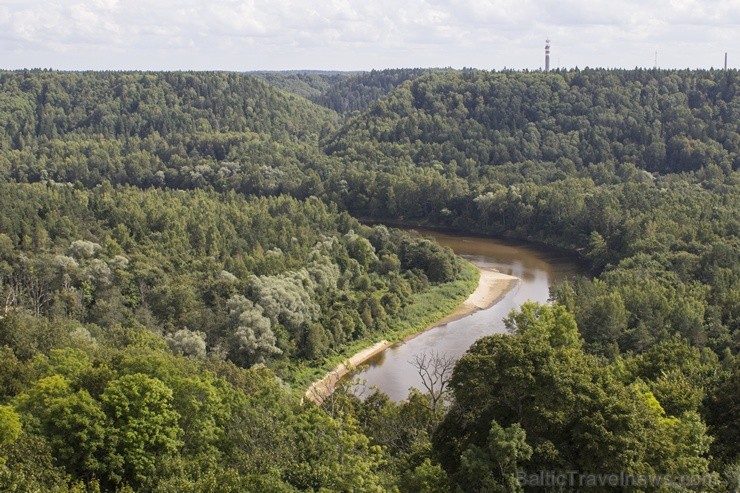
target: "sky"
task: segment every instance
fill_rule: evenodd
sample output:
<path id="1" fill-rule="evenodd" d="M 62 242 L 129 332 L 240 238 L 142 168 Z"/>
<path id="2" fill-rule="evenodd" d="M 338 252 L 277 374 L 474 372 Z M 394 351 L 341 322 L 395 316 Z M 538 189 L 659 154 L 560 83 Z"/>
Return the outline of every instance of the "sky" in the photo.
<path id="1" fill-rule="evenodd" d="M 726 51 L 730 67 L 740 67 L 740 0 L 252 0 L 0 0 L 0 69 L 49 68 L 64 70 L 220 70 L 241 71 L 264 70 L 361 70 L 409 67 L 440 67 L 492 69 L 538 69 L 543 67 L 545 38 L 551 38 L 551 67 L 654 67 L 656 56 L 660 68 L 722 68 Z"/>

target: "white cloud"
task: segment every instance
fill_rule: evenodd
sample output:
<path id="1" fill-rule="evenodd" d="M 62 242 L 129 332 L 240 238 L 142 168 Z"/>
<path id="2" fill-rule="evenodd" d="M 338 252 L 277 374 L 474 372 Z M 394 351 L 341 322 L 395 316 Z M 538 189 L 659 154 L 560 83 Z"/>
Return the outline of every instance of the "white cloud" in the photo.
<path id="1" fill-rule="evenodd" d="M 3 2 L 0 13 L 0 67 L 52 66 L 57 68 L 244 69 L 311 68 L 363 69 L 396 66 L 460 66 L 534 68 L 541 66 L 544 37 L 553 38 L 553 60 L 569 66 L 649 66 L 655 49 L 665 54 L 665 60 L 678 66 L 710 66 L 707 60 L 740 45 L 740 0 L 403 0 L 177 0 L 28 0 Z"/>

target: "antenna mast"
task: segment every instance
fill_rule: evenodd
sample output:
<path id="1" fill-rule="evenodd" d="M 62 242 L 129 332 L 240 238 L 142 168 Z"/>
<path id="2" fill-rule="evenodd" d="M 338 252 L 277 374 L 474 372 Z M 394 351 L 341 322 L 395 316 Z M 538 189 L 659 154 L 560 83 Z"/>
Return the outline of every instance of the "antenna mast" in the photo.
<path id="1" fill-rule="evenodd" d="M 545 72 L 549 72 L 550 64 L 550 38 L 546 39 L 545 52 Z"/>

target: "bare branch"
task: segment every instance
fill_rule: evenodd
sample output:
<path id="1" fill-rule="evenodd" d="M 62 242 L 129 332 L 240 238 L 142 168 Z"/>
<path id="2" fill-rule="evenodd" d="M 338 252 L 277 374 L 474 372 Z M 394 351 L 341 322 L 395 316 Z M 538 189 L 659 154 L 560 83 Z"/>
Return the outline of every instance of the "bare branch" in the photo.
<path id="1" fill-rule="evenodd" d="M 449 392 L 449 385 L 455 363 L 455 360 L 449 355 L 436 352 L 417 354 L 410 363 L 415 367 L 422 381 L 423 386 L 430 398 L 431 409 L 435 414 Z"/>

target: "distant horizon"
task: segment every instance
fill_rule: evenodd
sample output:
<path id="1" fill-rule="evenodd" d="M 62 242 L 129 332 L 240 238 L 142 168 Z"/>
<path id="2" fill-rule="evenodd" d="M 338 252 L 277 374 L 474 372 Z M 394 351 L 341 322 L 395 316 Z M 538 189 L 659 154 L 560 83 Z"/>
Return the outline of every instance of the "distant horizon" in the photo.
<path id="1" fill-rule="evenodd" d="M 738 68 L 740 56 L 732 53 L 740 44 L 740 2 L 733 0 L 619 0 L 421 0 L 360 2 L 356 0 L 321 1 L 317 0 L 126 0 L 8 0 L 0 6 L 0 66 L 10 70 L 49 67 L 59 71 L 99 70 L 184 71 L 366 71 L 397 67 L 473 67 L 482 70 L 543 70 L 545 39 L 551 39 L 551 67 L 648 68 L 657 67 L 674 70 L 724 68 L 724 53 L 730 53 L 729 67 Z"/>
<path id="2" fill-rule="evenodd" d="M 507 72 L 524 73 L 536 73 L 545 72 L 544 68 L 490 68 L 468 67 L 405 66 L 401 67 L 392 67 L 361 69 L 349 69 L 345 70 L 335 69 L 251 69 L 247 70 L 229 69 L 191 69 L 187 68 L 165 69 L 122 68 L 100 69 L 90 69 L 86 68 L 70 69 L 47 67 L 19 67 L 15 68 L 0 67 L 0 72 L 45 71 L 75 73 L 95 72 L 150 73 L 204 72 L 258 74 L 262 73 L 305 74 L 356 74 L 397 70 L 464 71 L 469 70 L 499 73 Z M 629 71 L 640 70 L 677 71 L 724 71 L 724 66 L 695 67 L 622 67 L 586 66 L 582 67 L 551 67 L 549 72 L 599 70 Z M 728 64 L 727 71 L 737 72 L 740 68 L 733 67 Z"/>

